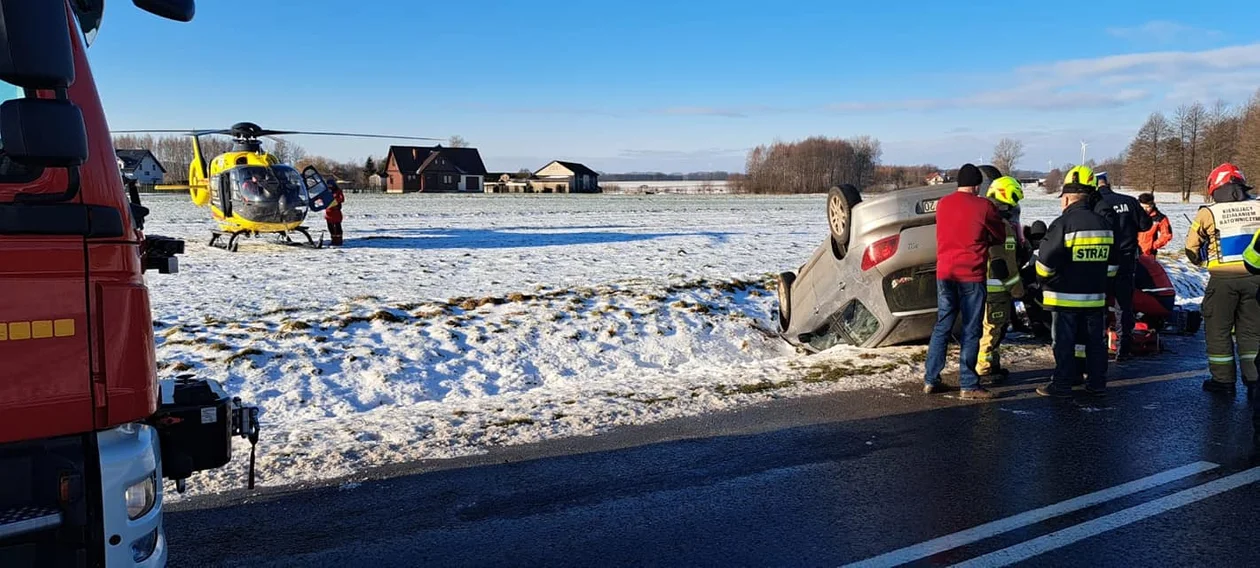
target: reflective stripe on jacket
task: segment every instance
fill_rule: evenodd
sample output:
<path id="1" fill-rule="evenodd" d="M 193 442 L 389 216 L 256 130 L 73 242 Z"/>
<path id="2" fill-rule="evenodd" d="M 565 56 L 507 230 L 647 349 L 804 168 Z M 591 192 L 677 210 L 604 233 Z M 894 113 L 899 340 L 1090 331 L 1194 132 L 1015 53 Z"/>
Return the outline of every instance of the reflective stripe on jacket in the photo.
<path id="1" fill-rule="evenodd" d="M 1018 229 L 1010 222 L 1003 222 L 1006 233 L 1002 243 L 990 247 L 988 252 L 989 256 L 986 285 L 990 300 L 996 302 L 1008 301 L 1012 297 L 1020 299 L 1023 295 L 1023 287 L 1019 276 L 1018 241 L 1017 237 Z M 994 272 L 994 264 L 995 260 L 1002 260 L 1008 269 L 1005 278 Z"/>
<path id="2" fill-rule="evenodd" d="M 1200 208 L 1188 233 L 1185 248 L 1188 256 L 1199 265 L 1206 264 L 1209 273 L 1225 275 L 1244 275 L 1248 273 L 1243 263 L 1243 254 L 1250 244 L 1254 233 L 1260 229 L 1260 201 L 1250 199 L 1242 201 L 1222 202 Z"/>
<path id="3" fill-rule="evenodd" d="M 1119 268 L 1114 234 L 1107 219 L 1091 210 L 1088 201 L 1080 201 L 1071 205 L 1050 226 L 1041 244 L 1036 265 L 1037 275 L 1044 280 L 1043 302 L 1047 309 L 1071 310 L 1104 308 L 1110 278 L 1115 276 Z"/>

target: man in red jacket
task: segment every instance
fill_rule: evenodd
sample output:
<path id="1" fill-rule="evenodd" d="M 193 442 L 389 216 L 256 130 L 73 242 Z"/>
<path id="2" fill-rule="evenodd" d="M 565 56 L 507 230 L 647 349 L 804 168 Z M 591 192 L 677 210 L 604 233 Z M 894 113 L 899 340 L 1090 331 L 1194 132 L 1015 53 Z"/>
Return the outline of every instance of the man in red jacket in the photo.
<path id="1" fill-rule="evenodd" d="M 983 178 L 978 168 L 969 163 L 961 167 L 957 176 L 958 190 L 939 201 L 936 212 L 938 317 L 934 328 L 927 356 L 924 393 L 931 394 L 944 391 L 940 376 L 945 365 L 946 345 L 957 318 L 962 316 L 960 378 L 961 397 L 965 399 L 992 399 L 995 394 L 980 386 L 976 369 L 986 296 L 988 247 L 1004 243 L 1006 229 L 996 208 L 989 199 L 976 195 Z"/>
<path id="2" fill-rule="evenodd" d="M 333 195 L 333 201 L 325 210 L 325 217 L 331 239 L 331 246 L 341 246 L 343 243 L 342 220 L 343 222 L 342 206 L 345 200 L 343 192 L 335 180 L 329 179 L 326 182 Z"/>

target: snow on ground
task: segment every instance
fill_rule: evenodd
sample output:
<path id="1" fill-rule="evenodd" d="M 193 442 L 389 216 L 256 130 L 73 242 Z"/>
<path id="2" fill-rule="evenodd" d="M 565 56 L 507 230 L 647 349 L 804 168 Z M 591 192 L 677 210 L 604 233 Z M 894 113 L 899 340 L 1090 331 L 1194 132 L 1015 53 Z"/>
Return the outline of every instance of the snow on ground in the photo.
<path id="1" fill-rule="evenodd" d="M 345 248 L 314 251 L 246 240 L 237 254 L 207 247 L 208 218 L 180 195 L 149 196 L 148 232 L 187 239 L 180 275 L 150 275 L 161 377 L 189 373 L 222 381 L 231 393 L 262 406 L 263 431 L 258 453 L 259 485 L 272 486 L 350 475 L 372 465 L 480 452 L 491 446 L 594 433 L 607 428 L 736 407 L 782 396 L 887 387 L 919 378 L 923 346 L 870 350 L 840 347 L 819 356 L 803 357 L 774 336 L 772 274 L 799 266 L 826 234 L 823 196 L 781 197 L 721 196 L 392 196 L 352 194 L 348 198 Z M 226 469 L 196 475 L 189 484 L 191 494 L 243 486 L 248 444 L 237 438 L 235 459 Z M 1182 291 L 1202 296 L 1200 271 L 1168 259 Z M 1025 222 L 1056 215 L 1057 199 L 1035 197 L 1025 206 Z"/>

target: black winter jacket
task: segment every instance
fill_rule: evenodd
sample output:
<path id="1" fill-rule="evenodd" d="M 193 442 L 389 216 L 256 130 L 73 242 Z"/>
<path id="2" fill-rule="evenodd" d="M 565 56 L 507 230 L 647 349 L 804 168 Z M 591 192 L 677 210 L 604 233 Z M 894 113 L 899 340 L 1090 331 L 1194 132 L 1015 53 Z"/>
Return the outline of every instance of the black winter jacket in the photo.
<path id="1" fill-rule="evenodd" d="M 1112 222 L 1116 246 L 1122 259 L 1128 261 L 1134 260 L 1139 252 L 1138 234 L 1152 229 L 1152 219 L 1142 208 L 1138 200 L 1130 196 L 1114 192 L 1108 185 L 1098 188 L 1099 200 L 1095 207 L 1095 211 Z M 1115 214 L 1111 216 L 1106 214 L 1107 210 Z"/>
<path id="2" fill-rule="evenodd" d="M 1043 281 L 1043 303 L 1047 309 L 1073 311 L 1105 308 L 1107 295 L 1112 279 L 1118 271 L 1118 254 L 1113 231 L 1107 219 L 1092 209 L 1089 200 L 1072 204 L 1050 226 L 1040 245 L 1036 267 L 1037 276 Z"/>

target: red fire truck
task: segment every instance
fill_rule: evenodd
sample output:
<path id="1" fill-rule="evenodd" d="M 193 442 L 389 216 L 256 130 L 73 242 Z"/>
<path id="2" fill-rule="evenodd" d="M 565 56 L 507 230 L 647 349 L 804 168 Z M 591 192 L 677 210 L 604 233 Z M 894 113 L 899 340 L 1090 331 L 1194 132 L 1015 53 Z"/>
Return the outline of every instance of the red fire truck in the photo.
<path id="1" fill-rule="evenodd" d="M 175 480 L 179 491 L 192 472 L 220 467 L 229 461 L 233 436 L 257 440 L 257 409 L 228 396 L 217 382 L 183 377 L 158 383 L 153 330 L 145 272 L 175 273 L 183 241 L 143 234 L 146 211 L 137 195 L 125 192 L 105 116 L 85 53 L 100 24 L 104 0 L 0 0 L 0 481 L 0 566 L 164 566 L 168 550 L 162 526 L 163 478 Z M 132 0 L 140 9 L 184 23 L 193 17 L 193 0 Z"/>

